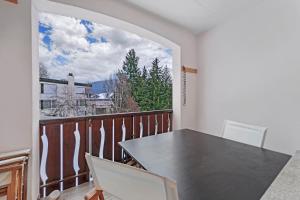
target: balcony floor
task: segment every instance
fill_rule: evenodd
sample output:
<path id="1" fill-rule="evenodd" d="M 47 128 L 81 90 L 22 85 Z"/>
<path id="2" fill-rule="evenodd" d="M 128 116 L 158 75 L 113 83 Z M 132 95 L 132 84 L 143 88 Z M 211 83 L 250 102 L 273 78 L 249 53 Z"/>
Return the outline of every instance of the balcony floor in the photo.
<path id="1" fill-rule="evenodd" d="M 59 200 L 84 200 L 84 196 L 90 191 L 92 190 L 94 186 L 92 182 L 90 182 L 82 184 L 77 187 L 70 188 L 62 192 L 61 196 L 60 196 Z M 109 194 L 105 192 L 104 193 L 104 199 L 107 200 L 118 200 L 118 198 L 114 197 Z M 47 200 L 47 198 L 43 198 L 39 200 Z"/>
<path id="2" fill-rule="evenodd" d="M 84 196 L 91 190 L 94 188 L 92 187 L 94 187 L 92 182 L 88 182 L 80 185 L 78 187 L 70 188 L 62 192 L 62 194 L 61 199 L 68 200 L 84 200 Z"/>
<path id="3" fill-rule="evenodd" d="M 70 188 L 62 192 L 61 197 L 58 199 L 67 200 L 84 200 L 84 197 L 86 193 L 93 189 L 93 183 L 91 182 L 86 183 L 82 184 L 77 187 Z M 48 198 L 43 198 L 40 200 L 45 200 Z"/>

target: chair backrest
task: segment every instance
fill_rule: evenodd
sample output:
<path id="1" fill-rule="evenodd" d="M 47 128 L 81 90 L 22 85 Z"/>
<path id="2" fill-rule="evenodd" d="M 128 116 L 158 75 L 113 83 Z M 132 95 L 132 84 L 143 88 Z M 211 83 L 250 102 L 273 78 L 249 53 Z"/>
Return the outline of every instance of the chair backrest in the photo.
<path id="1" fill-rule="evenodd" d="M 115 196 L 120 199 L 125 200 L 168 200 L 178 200 L 177 186 L 175 182 L 168 179 L 151 173 L 144 170 L 133 167 L 123 164 L 114 162 L 96 157 L 86 154 L 86 158 L 88 165 L 93 177 L 94 183 L 96 188 L 103 190 Z"/>
<path id="2" fill-rule="evenodd" d="M 265 136 L 267 129 L 268 128 L 263 127 L 255 126 L 237 122 L 226 120 L 225 121 L 223 131 L 223 138 L 224 138 L 228 139 L 247 144 L 259 147 L 263 147 Z"/>

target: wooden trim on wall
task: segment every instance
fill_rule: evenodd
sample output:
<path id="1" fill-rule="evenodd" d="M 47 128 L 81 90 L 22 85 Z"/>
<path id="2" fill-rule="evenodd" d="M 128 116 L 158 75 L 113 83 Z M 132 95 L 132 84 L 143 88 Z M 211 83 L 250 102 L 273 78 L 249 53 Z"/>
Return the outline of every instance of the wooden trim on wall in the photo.
<path id="1" fill-rule="evenodd" d="M 6 153 L 1 153 L 0 156 L 0 173 L 7 172 L 11 173 L 10 181 L 8 185 L 4 187 L 0 187 L 0 196 L 1 196 L 5 195 L 5 191 L 8 200 L 12 200 L 16 199 L 21 200 L 26 200 L 27 192 L 27 178 L 28 162 L 30 150 L 20 150 L 22 151 L 18 151 Z"/>
<path id="2" fill-rule="evenodd" d="M 1 153 L 0 156 L 0 161 L 5 160 L 7 160 L 20 157 L 25 156 L 25 157 L 29 157 L 30 153 L 30 149 L 24 149 L 26 150 L 12 151 L 14 152 Z"/>
<path id="3" fill-rule="evenodd" d="M 187 73 L 197 74 L 198 70 L 195 68 L 190 67 L 186 66 L 182 66 L 182 67 L 181 71 Z"/>
<path id="4" fill-rule="evenodd" d="M 16 4 L 18 4 L 18 0 L 6 0 L 6 1 Z"/>

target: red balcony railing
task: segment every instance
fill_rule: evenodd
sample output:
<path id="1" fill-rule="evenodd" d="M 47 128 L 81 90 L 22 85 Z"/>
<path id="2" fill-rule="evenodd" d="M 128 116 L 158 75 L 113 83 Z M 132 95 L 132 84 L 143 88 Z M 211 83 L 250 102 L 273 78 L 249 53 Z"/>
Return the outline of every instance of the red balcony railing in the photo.
<path id="1" fill-rule="evenodd" d="M 41 181 L 40 188 L 41 198 L 47 195 L 52 191 L 57 189 L 61 191 L 89 181 L 90 177 L 87 165 L 85 161 L 85 152 L 88 152 L 95 156 L 119 162 L 123 162 L 126 158 L 124 153 L 118 144 L 118 142 L 167 132 L 172 130 L 172 110 L 157 111 L 132 113 L 113 114 L 94 116 L 44 120 L 40 120 L 40 173 Z"/>

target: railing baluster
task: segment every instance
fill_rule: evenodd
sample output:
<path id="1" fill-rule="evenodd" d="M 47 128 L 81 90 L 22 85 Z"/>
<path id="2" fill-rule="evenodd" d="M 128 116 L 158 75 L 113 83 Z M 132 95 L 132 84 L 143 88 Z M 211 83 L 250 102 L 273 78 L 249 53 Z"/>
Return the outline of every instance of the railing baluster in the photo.
<path id="1" fill-rule="evenodd" d="M 40 169 L 40 173 L 41 179 L 43 183 L 43 185 L 45 185 L 48 178 L 46 168 L 47 159 L 48 155 L 48 139 L 46 133 L 46 126 L 43 126 L 43 133 L 41 137 L 42 142 L 43 146 L 41 161 Z M 46 187 L 44 187 L 43 190 L 43 197 L 46 197 Z"/>
<path id="2" fill-rule="evenodd" d="M 140 124 L 139 122 L 140 128 L 140 138 L 144 137 L 143 136 L 143 120 L 141 119 L 143 119 L 141 115 L 140 118 Z"/>
<path id="3" fill-rule="evenodd" d="M 159 126 L 161 126 L 161 130 L 160 133 L 165 133 L 164 130 L 164 115 L 165 114 L 161 113 L 161 118 L 160 116 L 161 121 L 161 125 Z"/>
<path id="4" fill-rule="evenodd" d="M 60 124 L 60 181 L 61 179 L 60 186 L 60 191 L 63 191 L 63 124 Z"/>
<path id="5" fill-rule="evenodd" d="M 112 160 L 114 163 L 115 159 L 114 157 L 115 153 L 115 147 L 114 149 L 115 145 L 115 121 L 113 118 L 112 129 Z"/>
<path id="6" fill-rule="evenodd" d="M 89 152 L 92 156 L 92 126 L 91 119 L 89 119 L 88 136 L 89 134 Z"/>
<path id="7" fill-rule="evenodd" d="M 135 135 L 135 120 L 134 122 L 135 118 L 136 117 L 132 116 L 132 138 L 137 138 Z"/>
<path id="8" fill-rule="evenodd" d="M 123 117 L 122 131 L 122 142 L 124 142 L 126 138 L 126 130 L 125 121 Z M 125 155 L 124 157 L 124 151 L 122 147 L 121 153 L 121 157 L 123 161 L 124 159 Z"/>
<path id="9" fill-rule="evenodd" d="M 159 134 L 158 133 L 158 126 L 157 113 L 155 116 L 155 135 Z"/>
<path id="10" fill-rule="evenodd" d="M 161 116 L 162 114 L 162 133 L 164 133 L 164 116 L 162 112 Z"/>
<path id="11" fill-rule="evenodd" d="M 105 136 L 105 131 L 103 123 L 103 120 L 101 120 L 100 136 L 100 142 L 101 140 L 100 145 L 99 154 L 99 158 L 103 159 L 104 157 L 104 152 Z"/>
<path id="12" fill-rule="evenodd" d="M 150 134 L 150 115 L 148 115 L 148 137 Z"/>
<path id="13" fill-rule="evenodd" d="M 73 161 L 73 166 L 76 176 L 76 186 L 78 186 L 78 174 L 80 169 L 79 164 L 79 157 L 80 141 L 80 134 L 78 126 L 78 121 L 76 124 L 76 128 L 74 132 L 75 138 L 75 147 Z"/>
<path id="14" fill-rule="evenodd" d="M 92 154 L 92 122 L 90 118 L 88 121 L 88 146 L 89 144 L 88 148 L 89 154 L 93 155 Z M 90 171 L 89 174 L 89 181 L 93 181 L 92 175 Z"/>
<path id="15" fill-rule="evenodd" d="M 170 132 L 171 123 L 170 120 L 170 114 L 168 114 L 168 132 Z"/>

